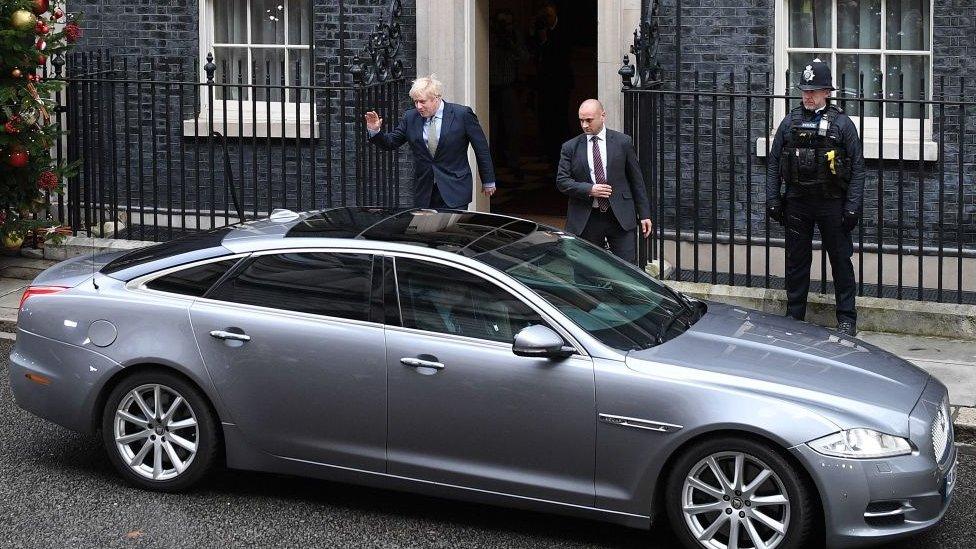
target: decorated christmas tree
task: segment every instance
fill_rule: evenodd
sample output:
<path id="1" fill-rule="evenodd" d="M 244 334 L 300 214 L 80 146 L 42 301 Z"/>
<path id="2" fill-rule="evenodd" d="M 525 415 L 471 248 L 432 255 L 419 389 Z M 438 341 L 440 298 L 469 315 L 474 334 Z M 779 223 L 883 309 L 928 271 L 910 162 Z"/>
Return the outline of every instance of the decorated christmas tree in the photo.
<path id="1" fill-rule="evenodd" d="M 61 132 L 54 118 L 54 93 L 63 85 L 62 81 L 44 78 L 42 69 L 50 56 L 62 54 L 81 36 L 81 30 L 74 18 L 65 14 L 63 7 L 46 0 L 0 0 L 0 232 L 8 245 L 28 232 L 43 227 L 57 225 L 56 221 L 45 219 L 41 212 L 47 204 L 47 196 L 60 191 L 65 177 L 69 176 L 73 166 L 59 165 L 50 152 Z"/>

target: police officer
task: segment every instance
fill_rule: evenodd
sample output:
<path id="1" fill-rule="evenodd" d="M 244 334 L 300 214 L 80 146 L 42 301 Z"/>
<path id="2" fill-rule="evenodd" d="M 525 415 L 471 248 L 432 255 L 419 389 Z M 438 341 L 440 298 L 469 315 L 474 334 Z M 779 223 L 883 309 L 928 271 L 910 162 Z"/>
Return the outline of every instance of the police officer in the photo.
<path id="1" fill-rule="evenodd" d="M 855 280 L 852 261 L 853 247 L 851 232 L 860 220 L 863 198 L 864 162 L 861 145 L 855 125 L 839 107 L 827 102 L 833 88 L 830 66 L 816 58 L 801 71 L 799 88 L 802 94 L 802 105 L 789 112 L 778 128 L 768 158 L 766 181 L 767 216 L 785 227 L 787 315 L 800 320 L 805 317 L 810 278 L 813 232 L 816 224 L 830 261 L 835 291 L 838 330 L 852 336 L 856 333 Z M 780 193 L 785 182 L 785 197 Z"/>

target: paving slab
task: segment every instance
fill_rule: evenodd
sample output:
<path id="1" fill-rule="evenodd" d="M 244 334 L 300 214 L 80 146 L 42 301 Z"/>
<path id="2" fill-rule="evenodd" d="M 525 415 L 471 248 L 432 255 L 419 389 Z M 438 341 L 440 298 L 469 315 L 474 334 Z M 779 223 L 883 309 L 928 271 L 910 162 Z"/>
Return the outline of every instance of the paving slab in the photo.
<path id="1" fill-rule="evenodd" d="M 24 288 L 28 285 L 29 281 L 23 279 L 9 278 L 0 278 L 0 296 L 5 296 L 12 293 L 20 294 Z"/>

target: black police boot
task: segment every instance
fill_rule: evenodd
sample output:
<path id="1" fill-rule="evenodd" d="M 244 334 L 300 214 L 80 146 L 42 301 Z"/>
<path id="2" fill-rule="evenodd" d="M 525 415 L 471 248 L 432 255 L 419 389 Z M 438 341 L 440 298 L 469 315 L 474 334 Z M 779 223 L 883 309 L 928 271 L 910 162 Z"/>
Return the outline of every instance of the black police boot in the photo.
<path id="1" fill-rule="evenodd" d="M 837 331 L 853 337 L 855 336 L 857 331 L 855 322 L 848 320 L 843 320 L 838 322 Z"/>

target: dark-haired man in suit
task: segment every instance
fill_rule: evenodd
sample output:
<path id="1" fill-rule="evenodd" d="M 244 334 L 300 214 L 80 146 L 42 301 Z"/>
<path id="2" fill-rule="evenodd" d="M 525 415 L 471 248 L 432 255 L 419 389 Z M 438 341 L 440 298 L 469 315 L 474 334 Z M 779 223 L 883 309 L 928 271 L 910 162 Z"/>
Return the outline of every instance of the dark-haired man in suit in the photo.
<path id="1" fill-rule="evenodd" d="M 392 150 L 408 142 L 413 153 L 415 173 L 414 200 L 418 208 L 465 208 L 472 200 L 473 177 L 469 166 L 467 153 L 469 144 L 473 147 L 482 182 L 482 192 L 490 198 L 496 190 L 494 170 L 487 140 L 476 116 L 470 107 L 446 102 L 442 98 L 442 84 L 431 75 L 415 80 L 409 93 L 416 107 L 406 112 L 396 128 L 389 133 L 382 131 L 382 120 L 375 111 L 369 111 L 364 115 L 370 142 L 386 150 Z"/>
<path id="2" fill-rule="evenodd" d="M 651 232 L 650 206 L 632 139 L 625 134 L 606 128 L 604 107 L 597 99 L 587 99 L 579 107 L 579 122 L 584 133 L 567 141 L 562 145 L 556 180 L 558 189 L 569 197 L 566 230 L 602 247 L 608 245 L 614 254 L 631 263 L 636 263 L 637 228 L 639 223 L 642 235 L 646 238 Z"/>

